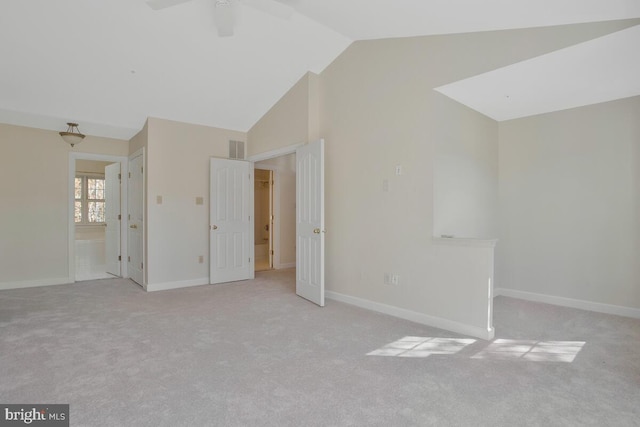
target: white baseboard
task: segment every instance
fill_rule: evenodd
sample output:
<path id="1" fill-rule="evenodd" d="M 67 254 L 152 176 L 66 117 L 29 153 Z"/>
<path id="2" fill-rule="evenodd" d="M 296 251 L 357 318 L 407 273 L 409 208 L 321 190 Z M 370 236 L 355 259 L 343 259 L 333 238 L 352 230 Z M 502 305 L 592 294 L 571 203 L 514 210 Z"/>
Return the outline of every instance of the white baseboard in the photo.
<path id="1" fill-rule="evenodd" d="M 428 315 L 396 307 L 330 291 L 326 291 L 325 295 L 327 298 L 370 310 L 429 326 L 479 338 L 485 340 L 493 340 L 495 332 L 494 329 L 490 330 L 473 326 L 442 318 Z"/>
<path id="2" fill-rule="evenodd" d="M 503 296 L 537 302 L 585 310 L 634 318 L 640 318 L 640 309 L 636 308 L 621 306 L 607 304 L 556 296 L 502 288 L 496 288 L 494 291 L 494 296 Z"/>
<path id="3" fill-rule="evenodd" d="M 143 286 L 146 291 L 150 292 L 174 289 L 197 286 L 205 285 L 209 285 L 209 277 L 183 281 L 169 282 L 160 283 L 152 284 L 147 284 Z"/>
<path id="4" fill-rule="evenodd" d="M 44 279 L 25 281 L 10 282 L 0 283 L 0 290 L 16 289 L 25 288 L 47 286 L 66 284 L 74 283 L 76 281 L 72 278 L 68 277 L 64 277 L 62 278 Z"/>

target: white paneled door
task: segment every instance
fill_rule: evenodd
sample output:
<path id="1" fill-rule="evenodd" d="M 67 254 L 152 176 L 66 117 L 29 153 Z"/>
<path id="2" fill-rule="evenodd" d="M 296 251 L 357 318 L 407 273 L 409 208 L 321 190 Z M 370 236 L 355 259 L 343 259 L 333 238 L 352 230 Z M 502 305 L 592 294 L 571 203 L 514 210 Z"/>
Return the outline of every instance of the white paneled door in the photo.
<path id="1" fill-rule="evenodd" d="M 106 226 L 105 237 L 105 250 L 106 272 L 116 276 L 121 276 L 120 246 L 121 218 L 121 190 L 120 163 L 113 163 L 105 167 L 105 222 Z"/>
<path id="2" fill-rule="evenodd" d="M 210 169 L 210 284 L 251 279 L 255 278 L 254 263 L 254 196 L 253 163 L 244 161 L 216 158 L 212 158 Z"/>
<path id="3" fill-rule="evenodd" d="M 297 239 L 296 250 L 296 294 L 320 306 L 324 306 L 324 241 L 325 237 L 324 220 L 324 141 L 320 140 L 297 148 L 296 153 L 296 232 Z"/>
<path id="4" fill-rule="evenodd" d="M 144 285 L 144 181 L 144 151 L 142 150 L 130 157 L 129 164 L 128 189 L 128 224 L 129 224 L 127 237 L 128 241 L 128 272 L 131 279 L 140 285 Z"/>

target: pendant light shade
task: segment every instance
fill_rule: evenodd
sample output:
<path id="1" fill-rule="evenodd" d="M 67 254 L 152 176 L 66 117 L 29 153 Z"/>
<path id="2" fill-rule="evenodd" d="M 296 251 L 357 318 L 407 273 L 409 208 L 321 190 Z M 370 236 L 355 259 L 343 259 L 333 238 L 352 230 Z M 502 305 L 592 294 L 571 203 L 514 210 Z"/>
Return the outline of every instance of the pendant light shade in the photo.
<path id="1" fill-rule="evenodd" d="M 81 142 L 85 137 L 85 135 L 81 134 L 78 128 L 78 123 L 67 123 L 68 127 L 65 132 L 59 132 L 59 133 L 63 140 L 69 144 L 73 147 L 77 144 Z"/>

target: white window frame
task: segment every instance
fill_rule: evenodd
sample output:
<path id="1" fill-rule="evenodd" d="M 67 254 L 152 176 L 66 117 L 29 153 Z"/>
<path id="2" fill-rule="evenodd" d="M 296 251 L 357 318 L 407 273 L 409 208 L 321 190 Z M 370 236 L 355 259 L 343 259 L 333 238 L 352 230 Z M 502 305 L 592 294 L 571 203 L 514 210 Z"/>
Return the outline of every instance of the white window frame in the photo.
<path id="1" fill-rule="evenodd" d="M 100 179 L 105 180 L 105 175 L 97 173 L 76 173 L 75 178 L 82 178 L 82 195 L 81 199 L 74 198 L 74 213 L 75 211 L 75 202 L 80 201 L 81 203 L 82 217 L 82 221 L 78 222 L 75 222 L 75 213 L 74 216 L 74 224 L 77 226 L 102 226 L 106 224 L 105 222 L 88 222 L 88 216 L 89 202 L 104 202 L 104 199 L 89 199 L 88 194 L 88 179 Z M 75 179 L 74 180 L 74 196 L 75 194 Z"/>

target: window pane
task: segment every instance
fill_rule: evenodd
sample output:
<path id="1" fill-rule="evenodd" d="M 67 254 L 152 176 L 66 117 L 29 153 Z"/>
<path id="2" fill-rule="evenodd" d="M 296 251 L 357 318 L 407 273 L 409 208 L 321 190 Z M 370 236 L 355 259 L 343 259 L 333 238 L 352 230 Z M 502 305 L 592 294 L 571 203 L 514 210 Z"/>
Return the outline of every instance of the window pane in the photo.
<path id="1" fill-rule="evenodd" d="M 82 197 L 82 178 L 76 177 L 75 180 L 75 199 L 81 199 Z"/>
<path id="2" fill-rule="evenodd" d="M 76 223 L 82 222 L 82 203 L 79 201 L 75 201 L 75 208 L 74 215 L 74 219 Z"/>
<path id="3" fill-rule="evenodd" d="M 88 202 L 88 221 L 93 223 L 98 222 L 105 222 L 105 202 Z"/>
<path id="4" fill-rule="evenodd" d="M 104 179 L 88 178 L 88 199 L 104 199 Z"/>

